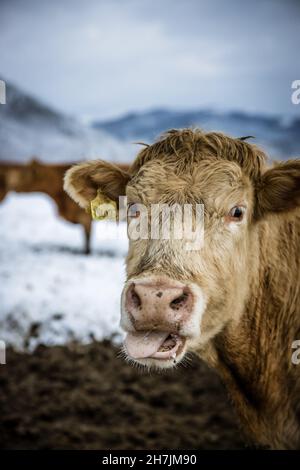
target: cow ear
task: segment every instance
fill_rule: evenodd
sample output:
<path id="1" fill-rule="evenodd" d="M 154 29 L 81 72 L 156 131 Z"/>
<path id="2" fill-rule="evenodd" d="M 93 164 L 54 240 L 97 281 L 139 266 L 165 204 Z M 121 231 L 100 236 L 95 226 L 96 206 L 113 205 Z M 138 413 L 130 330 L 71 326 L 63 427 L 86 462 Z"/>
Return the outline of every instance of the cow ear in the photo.
<path id="1" fill-rule="evenodd" d="M 269 169 L 263 174 L 257 188 L 257 214 L 258 218 L 268 213 L 281 213 L 290 211 L 300 206 L 300 159 L 296 159 L 280 163 Z"/>
<path id="2" fill-rule="evenodd" d="M 115 165 L 101 160 L 95 160 L 93 161 L 89 161 L 75 165 L 69 169 L 67 171 L 64 178 L 64 189 L 74 201 L 78 203 L 82 208 L 87 209 L 92 201 L 96 196 L 99 188 L 108 198 L 118 202 L 118 197 L 125 194 L 126 185 L 130 178 L 130 175 Z"/>

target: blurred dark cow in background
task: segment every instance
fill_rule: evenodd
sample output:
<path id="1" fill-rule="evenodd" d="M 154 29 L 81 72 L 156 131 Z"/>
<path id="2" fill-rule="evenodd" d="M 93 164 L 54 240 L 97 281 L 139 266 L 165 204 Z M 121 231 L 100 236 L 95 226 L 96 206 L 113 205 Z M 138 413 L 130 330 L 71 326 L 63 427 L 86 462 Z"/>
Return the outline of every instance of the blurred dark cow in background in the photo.
<path id="1" fill-rule="evenodd" d="M 300 338 L 300 160 L 290 160 L 268 167 L 266 156 L 260 149 L 240 139 L 231 138 L 219 133 L 186 130 L 171 131 L 139 153 L 128 173 L 102 161 L 85 162 L 69 170 L 65 179 L 65 189 L 83 208 L 88 207 L 99 187 L 109 198 L 117 200 L 120 195 L 127 195 L 129 204 L 143 203 L 148 209 L 153 204 L 204 204 L 204 243 L 200 250 L 188 251 L 184 248 L 186 240 L 143 239 L 131 240 L 127 260 L 127 281 L 123 290 L 121 325 L 127 333 L 125 351 L 129 360 L 148 367 L 167 368 L 183 360 L 188 352 L 196 353 L 220 373 L 236 405 L 243 424 L 251 438 L 257 443 L 274 448 L 300 448 L 300 368 L 292 363 L 293 342 Z"/>
<path id="2" fill-rule="evenodd" d="M 90 215 L 76 204 L 63 190 L 63 178 L 65 173 L 73 164 L 51 164 L 43 163 L 33 159 L 28 164 L 23 164 L 4 162 L 0 162 L 0 202 L 4 199 L 6 195 L 9 191 L 22 192 L 41 192 L 45 193 L 53 199 L 57 206 L 59 215 L 69 222 L 76 224 L 81 224 L 84 230 L 85 240 L 85 246 L 84 250 L 86 254 L 90 253 L 90 248 L 91 226 L 92 224 Z M 120 163 L 119 167 L 126 172 L 128 165 Z"/>

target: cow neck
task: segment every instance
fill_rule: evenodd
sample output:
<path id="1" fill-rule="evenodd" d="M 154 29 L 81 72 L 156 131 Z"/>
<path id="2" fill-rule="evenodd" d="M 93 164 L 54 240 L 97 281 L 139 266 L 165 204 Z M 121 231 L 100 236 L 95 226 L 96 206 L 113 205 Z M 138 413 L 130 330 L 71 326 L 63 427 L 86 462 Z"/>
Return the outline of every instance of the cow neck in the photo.
<path id="1" fill-rule="evenodd" d="M 228 325 L 213 341 L 214 354 L 209 358 L 219 372 L 232 397 L 242 421 L 255 439 L 259 435 L 260 442 L 273 440 L 275 447 L 281 447 L 285 438 L 287 448 L 300 443 L 299 428 L 295 411 L 295 402 L 287 400 L 291 384 L 299 373 L 291 362 L 292 344 L 300 330 L 299 306 L 300 302 L 300 264 L 298 255 L 300 244 L 300 216 L 293 219 L 272 219 L 258 226 L 257 231 L 257 243 L 254 243 L 252 257 L 258 256 L 257 270 L 253 272 L 249 297 L 245 304 L 244 312 L 239 321 Z M 285 425 L 289 420 L 289 426 Z M 274 428 L 278 436 L 277 440 Z"/>

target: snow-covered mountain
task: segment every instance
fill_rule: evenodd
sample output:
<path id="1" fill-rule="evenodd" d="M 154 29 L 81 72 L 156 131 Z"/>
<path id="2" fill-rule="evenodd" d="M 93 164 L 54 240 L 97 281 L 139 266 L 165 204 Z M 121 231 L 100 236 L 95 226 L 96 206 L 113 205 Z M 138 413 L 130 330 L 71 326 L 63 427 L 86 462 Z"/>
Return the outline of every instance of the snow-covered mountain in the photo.
<path id="1" fill-rule="evenodd" d="M 24 93 L 10 83 L 6 83 L 6 105 L 0 105 L 0 160 L 13 161 L 27 161 L 34 156 L 44 161 L 53 162 L 65 162 L 100 157 L 114 161 L 128 161 L 130 157 L 130 146 L 120 142 L 117 138 L 103 130 L 91 128 L 72 117 L 63 114 L 54 110 L 32 97 Z"/>
<path id="2" fill-rule="evenodd" d="M 221 113 L 210 110 L 188 111 L 178 111 L 163 109 L 157 109 L 152 111 L 137 113 L 130 113 L 118 119 L 107 121 L 98 121 L 93 123 L 95 128 L 104 130 L 112 134 L 118 138 L 128 141 L 132 141 L 141 140 L 147 143 L 151 142 L 161 133 L 170 128 L 181 128 L 185 127 L 196 126 L 206 130 L 215 130 L 224 132 L 236 137 L 246 136 L 250 135 L 255 137 L 254 142 L 264 148 L 274 158 L 289 158 L 300 156 L 300 118 L 286 122 L 278 117 L 274 117 L 237 112 Z"/>
<path id="3" fill-rule="evenodd" d="M 163 132 L 171 128 L 180 128 L 194 126 L 207 130 L 215 130 L 222 131 L 236 137 L 251 135 L 255 137 L 254 142 L 261 146 L 274 158 L 290 158 L 300 156 L 300 118 L 288 121 L 276 117 L 235 112 L 222 113 L 211 110 L 182 111 L 159 109 L 137 113 L 131 113 L 116 119 L 107 121 L 96 121 L 89 126 L 72 117 L 52 109 L 35 98 L 23 92 L 8 82 L 6 86 L 7 91 L 6 104 L 0 106 L 0 160 L 17 161 L 27 161 L 34 156 L 44 161 L 53 162 L 63 162 L 74 161 L 91 158 L 102 158 L 117 162 L 131 161 L 140 148 L 132 142 L 141 141 L 149 143 Z"/>

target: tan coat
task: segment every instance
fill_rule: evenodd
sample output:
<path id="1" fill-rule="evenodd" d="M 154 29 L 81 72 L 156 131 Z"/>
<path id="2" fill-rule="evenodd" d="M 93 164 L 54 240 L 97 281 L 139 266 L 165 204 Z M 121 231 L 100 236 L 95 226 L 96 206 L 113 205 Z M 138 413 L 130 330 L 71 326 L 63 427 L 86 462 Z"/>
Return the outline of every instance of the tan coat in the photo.
<path id="1" fill-rule="evenodd" d="M 201 334 L 189 347 L 187 352 L 196 353 L 219 372 L 238 411 L 242 425 L 251 440 L 260 445 L 275 448 L 300 448 L 300 366 L 292 363 L 293 342 L 300 339 L 300 160 L 291 160 L 269 167 L 266 155 L 258 148 L 240 139 L 235 139 L 219 133 L 205 133 L 199 130 L 169 131 L 158 141 L 142 150 L 127 173 L 121 171 L 103 161 L 83 163 L 68 170 L 65 181 L 65 189 L 83 207 L 87 207 L 99 187 L 109 197 L 117 200 L 118 196 L 126 193 L 130 202 L 142 202 L 147 205 L 158 202 L 203 202 L 205 207 L 205 242 L 199 253 L 186 254 L 180 244 L 166 243 L 155 240 L 131 241 L 127 261 L 127 279 L 146 273 L 166 275 L 171 278 L 196 283 L 204 294 L 207 302 L 201 321 Z M 241 223 L 232 222 L 229 215 L 230 208 L 243 203 L 246 209 L 245 216 Z"/>

